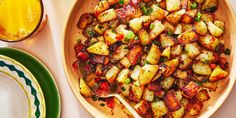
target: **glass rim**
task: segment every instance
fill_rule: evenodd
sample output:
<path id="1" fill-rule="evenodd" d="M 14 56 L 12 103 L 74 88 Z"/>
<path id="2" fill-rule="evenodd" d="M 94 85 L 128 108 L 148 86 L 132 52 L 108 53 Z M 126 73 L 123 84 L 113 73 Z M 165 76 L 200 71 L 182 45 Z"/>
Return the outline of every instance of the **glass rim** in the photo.
<path id="1" fill-rule="evenodd" d="M 36 33 L 40 26 L 43 20 L 44 16 L 44 9 L 43 0 L 38 0 L 40 4 L 41 10 L 40 18 L 39 21 L 34 29 L 33 31 L 32 29 L 32 32 L 25 36 L 17 39 L 16 40 L 12 40 L 1 38 L 0 37 L 0 41 L 9 42 L 17 42 L 22 41 L 29 38 L 30 37 L 35 33 Z"/>

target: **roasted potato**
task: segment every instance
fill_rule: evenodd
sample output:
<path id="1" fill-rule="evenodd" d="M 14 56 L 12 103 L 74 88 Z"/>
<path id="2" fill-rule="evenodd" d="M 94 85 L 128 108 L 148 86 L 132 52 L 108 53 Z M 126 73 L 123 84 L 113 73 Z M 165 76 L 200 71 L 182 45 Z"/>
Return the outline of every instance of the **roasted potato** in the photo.
<path id="1" fill-rule="evenodd" d="M 125 68 L 129 68 L 131 65 L 130 61 L 129 60 L 127 57 L 125 57 L 121 59 L 120 62 Z"/>
<path id="2" fill-rule="evenodd" d="M 165 48 L 161 54 L 162 57 L 167 57 L 167 59 L 169 59 L 171 55 L 171 49 L 172 48 L 169 47 Z"/>
<path id="3" fill-rule="evenodd" d="M 155 118 L 159 118 L 165 115 L 168 111 L 168 110 L 164 102 L 165 101 L 159 100 L 161 101 L 152 102 L 151 105 L 152 110 L 154 114 L 154 116 Z"/>
<path id="4" fill-rule="evenodd" d="M 131 82 L 132 81 L 126 79 L 130 79 L 128 77 L 128 75 L 130 71 L 129 69 L 122 69 L 124 70 L 120 70 L 122 71 L 118 74 L 117 79 L 118 82 L 124 84 L 130 84 L 127 82 Z"/>
<path id="5" fill-rule="evenodd" d="M 208 29 L 212 35 L 212 36 L 219 37 L 223 34 L 224 31 L 220 28 L 216 26 L 216 25 L 211 22 L 206 23 L 208 24 Z"/>
<path id="6" fill-rule="evenodd" d="M 105 31 L 109 28 L 108 23 L 105 23 L 101 24 L 97 24 L 94 28 L 94 29 L 97 33 L 101 35 L 104 34 Z"/>
<path id="7" fill-rule="evenodd" d="M 179 42 L 179 43 L 184 45 L 195 41 L 198 39 L 198 35 L 193 31 L 192 30 L 184 32 L 177 37 L 177 38 Z"/>
<path id="8" fill-rule="evenodd" d="M 182 53 L 183 47 L 180 45 L 174 45 L 176 46 L 172 46 L 170 50 L 171 54 L 172 57 L 176 57 L 180 55 Z"/>
<path id="9" fill-rule="evenodd" d="M 173 76 L 180 79 L 186 80 L 188 78 L 188 74 L 187 71 L 183 71 L 179 69 L 178 69 L 174 72 Z"/>
<path id="10" fill-rule="evenodd" d="M 182 16 L 182 15 L 187 11 L 183 9 L 178 11 L 177 11 L 170 14 L 166 17 L 166 20 L 174 25 L 177 25 L 179 22 Z M 170 1 L 172 0 L 168 0 Z"/>
<path id="11" fill-rule="evenodd" d="M 175 118 L 182 118 L 185 114 L 185 110 L 184 106 L 180 106 L 182 107 L 180 109 L 173 112 L 171 112 L 172 117 Z"/>
<path id="12" fill-rule="evenodd" d="M 166 90 L 169 90 L 171 88 L 175 81 L 175 78 L 174 78 L 170 76 L 171 77 L 164 78 L 164 79 L 161 83 L 161 87 Z"/>
<path id="13" fill-rule="evenodd" d="M 214 81 L 212 82 L 206 81 L 208 82 L 202 83 L 202 86 L 209 89 L 213 91 L 216 91 L 217 87 L 218 81 Z"/>
<path id="14" fill-rule="evenodd" d="M 166 8 L 169 12 L 173 12 L 181 9 L 181 0 L 166 0 Z"/>
<path id="15" fill-rule="evenodd" d="M 107 47 L 106 43 L 102 42 L 98 42 L 94 44 L 87 48 L 87 51 L 94 54 L 101 55 L 109 55 L 108 45 Z"/>
<path id="16" fill-rule="evenodd" d="M 205 89 L 200 90 L 196 95 L 196 97 L 199 101 L 203 102 L 206 101 L 210 99 L 210 97 L 207 90 Z"/>
<path id="17" fill-rule="evenodd" d="M 113 83 L 115 80 L 120 71 L 118 70 L 120 69 L 115 66 L 113 66 L 106 72 L 105 77 L 108 81 L 108 82 Z"/>
<path id="18" fill-rule="evenodd" d="M 165 11 L 156 5 L 154 4 L 150 7 L 152 10 L 152 11 L 149 15 L 152 21 L 157 20 L 161 21 L 162 20 L 164 19 L 165 15 Z"/>
<path id="19" fill-rule="evenodd" d="M 173 112 L 180 109 L 181 107 L 181 105 L 178 99 L 177 99 L 175 94 L 173 90 L 169 91 L 168 91 L 164 97 L 163 99 L 166 106 L 167 106 L 168 110 L 168 111 Z"/>
<path id="20" fill-rule="evenodd" d="M 134 107 L 135 110 L 142 116 L 146 115 L 150 110 L 151 108 L 150 103 L 146 102 L 148 101 L 142 100 L 138 102 Z"/>
<path id="21" fill-rule="evenodd" d="M 204 75 L 208 76 L 211 75 L 212 71 L 209 65 L 210 64 L 206 64 L 201 62 L 196 62 L 198 63 L 194 63 L 192 66 L 193 71 L 198 74 L 200 75 Z"/>
<path id="22" fill-rule="evenodd" d="M 130 92 L 131 86 L 130 84 L 122 84 L 120 87 L 121 94 L 126 97 L 129 96 Z"/>
<path id="23" fill-rule="evenodd" d="M 187 24 L 192 23 L 195 21 L 195 17 L 197 13 L 197 9 L 192 9 L 194 10 L 189 10 L 185 12 L 186 13 L 182 15 L 184 16 L 181 17 L 181 22 L 185 23 L 189 23 Z"/>
<path id="24" fill-rule="evenodd" d="M 148 16 L 142 16 L 139 18 L 134 18 L 129 21 L 129 27 L 135 32 L 137 32 L 142 29 L 144 23 L 147 24 L 149 24 L 151 22 L 151 18 Z"/>
<path id="25" fill-rule="evenodd" d="M 175 26 L 170 23 L 166 21 L 164 22 L 163 23 L 164 27 L 165 25 L 165 32 L 170 33 L 174 34 L 172 33 L 174 33 L 176 29 Z"/>
<path id="26" fill-rule="evenodd" d="M 191 58 L 189 57 L 187 53 L 182 53 L 180 56 L 180 63 L 179 68 L 182 70 L 187 70 L 192 63 L 193 62 Z"/>
<path id="27" fill-rule="evenodd" d="M 161 52 L 159 48 L 157 48 L 159 47 L 154 44 L 153 43 L 150 49 L 146 58 L 146 62 L 147 61 L 151 64 L 157 64 L 160 58 Z"/>
<path id="28" fill-rule="evenodd" d="M 206 26 L 205 22 L 201 21 L 197 22 L 194 23 L 195 32 L 198 34 L 202 35 L 206 35 L 208 30 L 207 28 L 207 24 Z"/>
<path id="29" fill-rule="evenodd" d="M 152 41 L 149 36 L 148 32 L 144 29 L 142 29 L 138 32 L 139 38 L 141 41 L 142 45 L 146 45 L 150 43 Z"/>
<path id="30" fill-rule="evenodd" d="M 175 71 L 179 64 L 179 59 L 174 59 L 170 60 L 166 62 L 163 63 L 166 65 L 166 70 L 163 74 L 164 77 L 168 77 L 169 76 Z"/>
<path id="31" fill-rule="evenodd" d="M 142 69 L 143 68 L 139 65 L 136 65 L 131 74 L 132 75 L 130 75 L 133 80 L 137 81 L 139 78 L 140 73 Z"/>
<path id="32" fill-rule="evenodd" d="M 88 25 L 92 23 L 93 19 L 92 15 L 88 13 L 83 13 L 85 14 L 82 14 L 80 18 L 78 23 L 77 24 L 78 27 L 82 29 L 86 28 Z"/>
<path id="33" fill-rule="evenodd" d="M 195 42 L 196 43 L 192 43 L 186 44 L 184 48 L 190 58 L 194 58 L 200 54 L 201 53 L 201 49 L 199 45 Z"/>
<path id="34" fill-rule="evenodd" d="M 105 31 L 104 36 L 105 41 L 107 45 L 111 45 L 117 42 L 119 40 L 116 39 L 117 35 L 116 33 L 113 29 L 109 29 Z"/>
<path id="35" fill-rule="evenodd" d="M 161 46 L 164 48 L 166 48 L 174 45 L 178 43 L 177 42 L 175 38 L 170 36 L 166 34 L 161 34 L 160 37 L 160 39 L 159 39 L 161 43 Z"/>
<path id="36" fill-rule="evenodd" d="M 218 0 L 205 0 L 205 1 L 202 6 L 201 10 L 212 13 L 216 11 L 218 6 Z"/>
<path id="37" fill-rule="evenodd" d="M 216 48 L 219 44 L 219 40 L 216 38 L 208 34 L 207 35 L 199 37 L 199 39 L 198 40 L 201 45 L 212 51 L 215 51 Z"/>
<path id="38" fill-rule="evenodd" d="M 175 29 L 174 34 L 177 34 L 178 35 L 182 33 L 183 32 L 183 28 L 181 24 L 177 24 L 176 28 Z"/>
<path id="39" fill-rule="evenodd" d="M 140 100 L 142 96 L 144 90 L 144 86 L 139 85 L 139 86 L 133 83 L 131 86 L 133 87 L 131 87 L 132 91 L 132 92 L 137 100 Z M 137 80 L 136 82 L 138 82 Z"/>
<path id="40" fill-rule="evenodd" d="M 142 55 L 142 50 L 141 46 L 137 45 L 133 47 L 129 52 L 127 56 L 127 57 L 129 60 L 131 64 L 131 65 L 135 65 L 140 57 L 141 53 Z"/>
<path id="41" fill-rule="evenodd" d="M 99 14 L 97 18 L 100 23 L 108 22 L 113 20 L 117 19 L 117 14 L 115 10 L 113 9 L 109 9 Z"/>
<path id="42" fill-rule="evenodd" d="M 158 70 L 158 65 L 144 65 L 142 68 L 142 69 L 139 76 L 139 80 L 141 85 L 144 85 L 152 81 L 153 77 L 154 77 Z"/>
<path id="43" fill-rule="evenodd" d="M 151 91 L 147 88 L 145 88 L 143 93 L 142 98 L 143 99 L 150 102 L 153 101 L 154 97 L 154 91 Z"/>
<path id="44" fill-rule="evenodd" d="M 191 81 L 182 89 L 184 93 L 184 96 L 190 99 L 195 96 L 200 89 L 201 88 L 196 82 L 192 81 Z"/>
<path id="45" fill-rule="evenodd" d="M 202 50 L 202 53 L 195 59 L 199 60 L 204 63 L 212 63 L 217 61 L 217 57 L 215 56 L 214 52 L 209 51 L 205 50 Z"/>
<path id="46" fill-rule="evenodd" d="M 109 9 L 109 5 L 107 1 L 108 0 L 103 0 L 99 2 L 94 8 L 94 14 L 97 16 L 104 11 L 108 9 Z"/>
<path id="47" fill-rule="evenodd" d="M 228 72 L 224 70 L 219 66 L 217 66 L 213 71 L 210 76 L 209 81 L 217 81 L 225 78 L 228 74 Z"/>
<path id="48" fill-rule="evenodd" d="M 225 24 L 224 21 L 216 20 L 214 21 L 214 25 L 220 28 L 224 31 Z"/>
<path id="49" fill-rule="evenodd" d="M 211 13 L 201 13 L 201 20 L 205 22 L 206 23 L 210 22 L 214 22 L 215 18 L 215 15 Z"/>
<path id="50" fill-rule="evenodd" d="M 200 112 L 203 105 L 202 103 L 196 100 L 189 102 L 186 107 L 186 110 L 188 114 L 193 116 L 199 114 L 199 112 Z"/>
<path id="51" fill-rule="evenodd" d="M 79 81 L 80 92 L 83 96 L 88 97 L 90 97 L 92 94 L 90 90 L 85 82 L 81 77 Z"/>
<path id="52" fill-rule="evenodd" d="M 112 53 L 111 60 L 111 61 L 115 62 L 120 60 L 121 59 L 129 53 L 128 47 L 129 46 L 124 44 L 120 46 Z"/>
<path id="53" fill-rule="evenodd" d="M 150 39 L 152 40 L 156 38 L 158 36 L 165 30 L 165 26 L 160 22 L 162 21 L 155 20 L 154 22 L 150 24 L 150 30 L 149 35 L 150 33 Z"/>

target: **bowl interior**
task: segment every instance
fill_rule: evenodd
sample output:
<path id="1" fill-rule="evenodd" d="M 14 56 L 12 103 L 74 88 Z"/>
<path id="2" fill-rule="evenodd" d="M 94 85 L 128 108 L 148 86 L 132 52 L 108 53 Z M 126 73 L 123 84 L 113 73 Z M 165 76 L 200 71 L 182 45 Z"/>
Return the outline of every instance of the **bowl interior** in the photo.
<path id="1" fill-rule="evenodd" d="M 115 117 L 127 117 L 125 113 L 123 113 L 120 107 L 115 107 L 112 113 L 108 108 L 100 107 L 99 103 L 95 102 L 90 99 L 84 98 L 79 92 L 79 88 L 78 81 L 79 75 L 73 70 L 72 65 L 74 61 L 76 61 L 75 55 L 73 47 L 78 39 L 83 40 L 85 37 L 82 36 L 81 30 L 78 29 L 76 25 L 79 18 L 83 13 L 88 12 L 92 12 L 93 8 L 99 0 L 77 0 L 74 5 L 69 16 L 65 29 L 63 43 L 63 52 L 64 66 L 67 76 L 67 78 L 72 90 L 80 103 L 95 117 L 108 117 L 115 114 Z M 211 99 L 206 103 L 200 113 L 199 117 L 205 118 L 211 116 L 222 104 L 226 98 L 229 94 L 234 84 L 235 80 L 235 73 L 232 72 L 236 67 L 232 60 L 236 59 L 235 58 L 234 53 L 236 49 L 232 46 L 236 44 L 236 27 L 235 22 L 236 22 L 234 13 L 227 0 L 219 0 L 219 4 L 218 9 L 216 13 L 216 19 L 223 20 L 225 23 L 225 32 L 223 37 L 220 37 L 225 40 L 225 45 L 231 49 L 231 54 L 228 58 L 230 67 L 229 68 L 230 75 L 226 79 L 222 80 L 218 83 L 218 89 L 214 92 L 210 92 Z M 120 105 L 115 105 L 118 106 Z"/>

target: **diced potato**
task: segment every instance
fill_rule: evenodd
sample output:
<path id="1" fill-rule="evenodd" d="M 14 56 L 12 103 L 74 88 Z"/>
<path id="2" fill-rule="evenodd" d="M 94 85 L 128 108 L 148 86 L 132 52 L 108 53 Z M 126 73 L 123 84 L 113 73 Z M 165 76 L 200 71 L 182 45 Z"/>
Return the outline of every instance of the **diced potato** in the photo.
<path id="1" fill-rule="evenodd" d="M 195 22 L 194 25 L 196 33 L 200 34 L 201 35 L 206 35 L 208 30 L 207 28 L 207 24 L 206 26 L 205 22 L 201 21 L 197 22 Z"/>
<path id="2" fill-rule="evenodd" d="M 103 0 L 99 2 L 94 8 L 94 14 L 97 16 L 98 15 L 109 8 L 109 4 L 108 4 L 107 0 Z"/>
<path id="3" fill-rule="evenodd" d="M 179 22 L 182 16 L 185 12 L 187 10 L 182 9 L 181 10 L 174 12 L 170 14 L 166 17 L 166 20 L 174 25 L 177 25 Z M 170 1 L 171 1 L 172 0 L 170 0 Z"/>
<path id="4" fill-rule="evenodd" d="M 104 35 L 105 41 L 107 45 L 111 45 L 117 42 L 118 40 L 116 38 L 117 34 L 116 33 L 113 29 L 109 29 L 105 31 Z"/>
<path id="5" fill-rule="evenodd" d="M 202 50 L 202 53 L 195 59 L 199 60 L 204 63 L 211 63 L 217 61 L 217 58 L 215 57 L 213 52 L 205 50 Z"/>
<path id="6" fill-rule="evenodd" d="M 127 43 L 131 41 L 135 38 L 135 34 L 130 30 L 127 30 L 126 28 L 127 26 L 123 24 L 119 25 L 116 29 L 116 33 L 117 31 L 118 35 L 122 35 L 123 37 L 120 38 L 122 39 L 118 39 L 122 41 L 122 43 Z"/>
<path id="7" fill-rule="evenodd" d="M 194 1 L 200 4 L 204 2 L 206 0 L 196 0 Z"/>
<path id="8" fill-rule="evenodd" d="M 210 76 L 209 81 L 217 81 L 223 79 L 227 76 L 228 76 L 228 72 L 224 70 L 219 66 L 217 66 L 213 71 Z"/>
<path id="9" fill-rule="evenodd" d="M 210 99 L 210 97 L 207 90 L 205 89 L 200 90 L 196 95 L 196 98 L 200 101 L 202 101 L 200 102 L 206 101 Z"/>
<path id="10" fill-rule="evenodd" d="M 201 53 L 201 49 L 199 45 L 196 43 L 188 43 L 190 44 L 186 44 L 184 48 L 190 58 L 195 58 L 197 56 Z"/>
<path id="11" fill-rule="evenodd" d="M 197 9 L 192 9 L 194 10 L 189 10 L 185 12 L 185 14 L 181 17 L 181 21 L 184 23 L 189 23 L 187 24 L 192 23 L 195 21 L 195 17 L 197 13 Z"/>
<path id="12" fill-rule="evenodd" d="M 120 83 L 126 84 L 126 81 L 128 77 L 128 75 L 130 71 L 129 69 L 125 69 L 121 70 L 122 71 L 118 74 L 117 78 L 117 81 Z"/>
<path id="13" fill-rule="evenodd" d="M 130 92 L 130 88 L 131 88 L 130 84 L 122 84 L 120 87 L 122 95 L 126 97 L 129 96 Z"/>
<path id="14" fill-rule="evenodd" d="M 221 36 L 224 32 L 223 30 L 215 25 L 211 22 L 206 23 L 208 24 L 208 29 L 213 36 L 217 37 Z"/>
<path id="15" fill-rule="evenodd" d="M 222 29 L 223 31 L 224 29 L 224 25 L 225 27 L 224 21 L 216 20 L 214 21 L 214 25 Z"/>
<path id="16" fill-rule="evenodd" d="M 178 34 L 178 35 L 182 33 L 183 31 L 182 25 L 180 24 L 178 24 L 175 29 L 174 34 Z"/>
<path id="17" fill-rule="evenodd" d="M 169 91 L 168 91 L 164 97 L 163 100 L 164 98 L 164 102 L 168 109 L 168 111 L 173 112 L 180 109 L 181 107 L 181 105 L 175 94 L 173 90 Z"/>
<path id="18" fill-rule="evenodd" d="M 133 47 L 128 54 L 127 57 L 129 60 L 131 64 L 131 65 L 135 65 L 140 57 L 140 56 L 142 53 L 142 47 L 138 45 L 137 45 Z"/>
<path id="19" fill-rule="evenodd" d="M 206 76 L 201 75 L 194 73 L 193 72 L 193 77 L 192 75 L 191 79 L 201 82 L 205 82 L 207 78 L 208 80 L 208 77 Z"/>
<path id="20" fill-rule="evenodd" d="M 142 67 L 140 65 L 136 65 L 132 72 L 130 77 L 134 80 L 136 81 L 140 78 L 139 77 Z"/>
<path id="21" fill-rule="evenodd" d="M 201 10 L 212 13 L 216 11 L 218 6 L 218 0 L 205 0 L 205 1 L 202 6 Z"/>
<path id="22" fill-rule="evenodd" d="M 127 57 L 125 57 L 121 59 L 120 62 L 125 68 L 129 68 L 131 65 L 131 64 Z"/>
<path id="23" fill-rule="evenodd" d="M 185 110 L 184 106 L 180 106 L 182 107 L 178 110 L 173 112 L 171 112 L 172 117 L 175 118 L 183 118 L 183 117 L 185 114 Z"/>
<path id="24" fill-rule="evenodd" d="M 170 12 L 176 11 L 181 9 L 181 1 L 179 0 L 166 0 L 166 9 Z"/>
<path id="25" fill-rule="evenodd" d="M 179 64 L 179 59 L 173 59 L 171 60 L 170 60 L 164 63 L 167 67 L 166 66 L 166 70 L 163 74 L 164 77 L 167 77 L 171 75 L 176 69 Z"/>
<path id="26" fill-rule="evenodd" d="M 187 55 L 189 54 L 183 53 L 180 55 L 180 62 L 181 62 L 179 66 L 179 67 L 181 70 L 185 70 L 189 68 L 189 67 L 192 63 L 192 59 Z"/>
<path id="27" fill-rule="evenodd" d="M 210 64 L 205 64 L 201 62 L 196 62 L 198 63 L 194 63 L 192 66 L 194 72 L 201 75 L 206 75 L 207 76 L 211 75 L 212 71 L 209 65 Z"/>
<path id="28" fill-rule="evenodd" d="M 201 45 L 212 51 L 215 51 L 215 49 L 219 44 L 219 40 L 216 38 L 208 34 L 207 35 L 200 37 L 198 40 Z"/>
<path id="29" fill-rule="evenodd" d="M 151 91 L 147 88 L 145 88 L 143 93 L 143 97 L 142 98 L 147 101 L 151 101 L 149 102 L 153 101 L 154 97 L 154 91 Z"/>
<path id="30" fill-rule="evenodd" d="M 170 89 L 174 83 L 175 81 L 176 80 L 172 77 L 166 77 L 168 78 L 164 78 L 164 79 L 161 83 L 161 87 L 166 90 Z"/>
<path id="31" fill-rule="evenodd" d="M 202 86 L 209 89 L 213 91 L 216 91 L 217 87 L 217 85 L 218 81 L 211 82 L 207 81 L 209 82 L 202 83 Z"/>
<path id="32" fill-rule="evenodd" d="M 148 32 L 144 29 L 142 29 L 138 32 L 139 38 L 141 41 L 142 45 L 146 45 L 150 43 L 152 41 L 149 36 Z"/>
<path id="33" fill-rule="evenodd" d="M 192 81 L 191 81 L 181 90 L 183 90 L 185 97 L 190 98 L 190 99 L 195 96 L 200 89 L 200 87 L 196 82 Z"/>
<path id="34" fill-rule="evenodd" d="M 107 72 L 105 75 L 105 76 L 108 81 L 108 82 L 113 83 L 120 71 L 118 70 L 120 69 L 115 66 L 112 66 Z"/>
<path id="35" fill-rule="evenodd" d="M 174 45 L 176 46 L 172 46 L 171 49 L 171 53 L 172 57 L 176 57 L 180 55 L 182 53 L 183 47 L 180 45 Z"/>
<path id="36" fill-rule="evenodd" d="M 181 101 L 179 100 L 182 100 L 183 96 L 181 95 L 183 94 L 182 90 L 175 90 L 174 92 L 177 99 L 177 100 Z"/>
<path id="37" fill-rule="evenodd" d="M 199 114 L 203 105 L 201 102 L 197 101 L 198 102 L 189 102 L 187 106 L 186 105 L 186 110 L 188 114 L 193 116 Z"/>
<path id="38" fill-rule="evenodd" d="M 165 27 L 165 32 L 167 32 L 174 33 L 175 31 L 175 26 L 174 26 L 170 23 L 166 21 L 164 21 L 163 24 Z"/>
<path id="39" fill-rule="evenodd" d="M 110 28 L 114 29 L 115 28 L 119 25 L 119 20 L 117 19 L 115 20 L 113 20 L 109 22 L 109 24 Z"/>
<path id="40" fill-rule="evenodd" d="M 80 86 L 80 92 L 83 96 L 88 97 L 90 97 L 92 94 L 90 90 L 85 82 L 81 77 L 79 81 L 80 81 L 79 88 Z"/>
<path id="41" fill-rule="evenodd" d="M 120 60 L 121 59 L 126 55 L 128 54 L 129 50 L 128 51 L 128 46 L 126 45 L 122 45 L 120 46 L 113 52 L 111 57 L 111 61 L 115 62 Z"/>
<path id="42" fill-rule="evenodd" d="M 193 24 L 191 24 L 181 23 L 182 29 L 182 31 L 183 33 L 187 31 L 194 30 Z"/>
<path id="43" fill-rule="evenodd" d="M 160 22 L 162 21 L 155 20 L 152 24 L 151 22 L 150 28 L 151 28 L 149 33 L 150 35 L 150 39 L 152 40 L 156 38 L 158 36 L 165 30 L 165 26 Z"/>
<path id="44" fill-rule="evenodd" d="M 160 58 L 161 52 L 159 48 L 157 48 L 159 47 L 154 44 L 153 43 L 150 49 L 146 58 L 146 62 L 147 61 L 151 64 L 157 64 Z"/>
<path id="45" fill-rule="evenodd" d="M 88 48 L 87 49 L 88 52 L 99 55 L 109 55 L 109 53 L 108 46 L 103 42 L 98 42 L 94 44 Z"/>
<path id="46" fill-rule="evenodd" d="M 138 100 L 140 100 L 142 96 L 144 90 L 144 86 L 138 86 L 135 84 L 133 84 L 132 87 L 132 91 L 134 95 L 137 99 Z"/>
<path id="47" fill-rule="evenodd" d="M 154 81 L 160 78 L 162 74 L 166 71 L 166 68 L 163 64 L 161 67 L 160 65 L 158 72 L 157 73 L 152 80 L 153 81 Z"/>
<path id="48" fill-rule="evenodd" d="M 187 71 L 184 71 L 177 69 L 173 75 L 173 76 L 177 78 L 186 80 L 188 78 L 188 74 Z"/>
<path id="49" fill-rule="evenodd" d="M 146 102 L 148 101 L 142 100 L 138 102 L 134 107 L 134 108 L 139 114 L 143 116 L 144 115 L 145 115 L 149 112 L 150 108 L 151 108 L 150 103 Z"/>
<path id="50" fill-rule="evenodd" d="M 119 2 L 119 0 L 107 0 L 108 4 L 111 5 L 112 5 Z"/>
<path id="51" fill-rule="evenodd" d="M 93 18 L 89 13 L 85 13 L 81 15 L 78 23 L 77 26 L 82 29 L 86 28 L 88 25 L 92 23 L 93 19 Z"/>
<path id="52" fill-rule="evenodd" d="M 139 80 L 141 85 L 144 85 L 150 82 L 157 72 L 158 70 L 158 65 L 144 65 L 142 68 L 142 69 L 139 76 Z"/>
<path id="53" fill-rule="evenodd" d="M 189 30 L 191 31 L 188 31 L 184 32 L 177 37 L 178 40 L 180 44 L 186 44 L 196 41 L 198 39 L 198 35 L 193 31 Z"/>
<path id="54" fill-rule="evenodd" d="M 171 55 L 171 49 L 172 48 L 168 47 L 164 49 L 161 55 L 161 56 L 166 57 L 169 59 Z"/>
<path id="55" fill-rule="evenodd" d="M 109 9 L 105 11 L 100 14 L 99 14 L 97 18 L 100 23 L 108 22 L 113 20 L 117 19 L 117 15 L 115 10 L 113 9 Z"/>
<path id="56" fill-rule="evenodd" d="M 160 21 L 164 19 L 165 15 L 165 11 L 156 5 L 154 4 L 150 7 L 152 10 L 152 11 L 149 15 L 152 21 L 153 19 L 153 21 L 156 20 L 160 20 Z"/>
<path id="57" fill-rule="evenodd" d="M 166 0 L 155 0 L 157 1 L 160 8 L 165 9 L 166 9 Z"/>
<path id="58" fill-rule="evenodd" d="M 201 20 L 202 20 L 206 23 L 210 22 L 214 22 L 215 16 L 214 14 L 210 13 L 201 13 Z"/>
<path id="59" fill-rule="evenodd" d="M 160 37 L 160 39 L 159 39 L 161 43 L 161 45 L 164 49 L 165 48 L 175 45 L 177 42 L 175 38 L 170 36 L 166 34 L 161 34 Z"/>
<path id="60" fill-rule="evenodd" d="M 159 118 L 165 115 L 168 111 L 168 110 L 165 104 L 161 99 L 160 101 L 152 102 L 151 105 L 152 110 L 154 114 L 154 116 L 155 118 Z"/>
<path id="61" fill-rule="evenodd" d="M 149 22 L 150 24 L 151 20 L 149 16 L 142 16 L 139 18 L 134 18 L 129 21 L 129 27 L 135 32 L 137 32 L 142 29 L 143 23 L 148 23 Z"/>

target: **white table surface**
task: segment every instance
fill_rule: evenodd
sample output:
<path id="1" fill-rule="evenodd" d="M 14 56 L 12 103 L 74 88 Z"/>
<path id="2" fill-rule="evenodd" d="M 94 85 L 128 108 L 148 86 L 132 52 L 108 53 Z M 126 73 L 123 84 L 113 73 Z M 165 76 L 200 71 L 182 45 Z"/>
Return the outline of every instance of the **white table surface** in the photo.
<path id="1" fill-rule="evenodd" d="M 71 90 L 67 82 L 63 68 L 62 64 L 61 53 L 62 52 L 61 45 L 64 23 L 65 25 L 65 20 L 68 15 L 70 8 L 72 7 L 76 0 L 44 0 L 44 4 L 45 10 L 48 15 L 48 23 L 45 27 L 41 32 L 31 39 L 28 39 L 24 41 L 15 43 L 10 43 L 0 42 L 0 47 L 5 46 L 18 48 L 26 51 L 34 55 L 44 62 L 52 73 L 56 81 L 60 91 L 62 108 L 61 111 L 61 118 L 93 118 L 80 104 L 76 99 Z M 223 117 L 232 118 L 236 118 L 236 112 L 235 108 L 236 104 L 236 87 L 234 87 L 230 95 L 226 100 L 222 106 L 211 118 L 225 118 Z M 236 0 L 231 0 L 232 5 L 236 11 Z"/>

